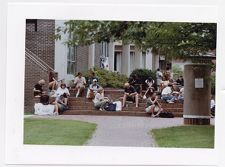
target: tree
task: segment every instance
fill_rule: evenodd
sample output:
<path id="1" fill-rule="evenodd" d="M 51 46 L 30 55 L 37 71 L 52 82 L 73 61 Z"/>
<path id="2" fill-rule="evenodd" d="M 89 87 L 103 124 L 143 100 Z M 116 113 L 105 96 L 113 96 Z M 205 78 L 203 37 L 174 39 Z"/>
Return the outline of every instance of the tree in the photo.
<path id="1" fill-rule="evenodd" d="M 65 28 L 59 27 L 56 30 L 56 38 L 60 39 L 60 32 L 69 33 L 72 37 L 65 43 L 70 46 L 81 45 L 88 45 L 94 43 L 107 42 L 119 40 L 122 40 L 123 44 L 132 43 L 141 50 L 145 50 L 152 47 L 155 52 L 161 52 L 159 53 L 168 57 L 180 57 L 184 58 L 191 55 L 194 56 L 200 56 L 211 50 L 216 48 L 216 23 L 188 23 L 154 22 L 130 21 L 83 21 L 71 20 L 66 22 L 65 23 Z"/>

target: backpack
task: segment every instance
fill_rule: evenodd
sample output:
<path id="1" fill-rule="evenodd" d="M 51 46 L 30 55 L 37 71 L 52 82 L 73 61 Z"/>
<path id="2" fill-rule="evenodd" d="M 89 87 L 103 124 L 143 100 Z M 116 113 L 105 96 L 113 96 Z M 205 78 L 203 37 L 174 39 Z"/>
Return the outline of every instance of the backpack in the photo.
<path id="1" fill-rule="evenodd" d="M 116 111 L 116 104 L 111 103 L 107 103 L 104 108 L 106 111 Z"/>
<path id="2" fill-rule="evenodd" d="M 168 112 L 164 111 L 166 112 L 161 112 L 159 115 L 159 117 L 164 118 L 174 118 L 174 116 L 172 112 Z"/>

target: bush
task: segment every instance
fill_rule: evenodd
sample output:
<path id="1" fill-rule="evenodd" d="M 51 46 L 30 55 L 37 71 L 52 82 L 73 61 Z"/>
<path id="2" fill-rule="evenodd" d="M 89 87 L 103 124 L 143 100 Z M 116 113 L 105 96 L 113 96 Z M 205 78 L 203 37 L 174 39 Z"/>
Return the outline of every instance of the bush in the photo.
<path id="1" fill-rule="evenodd" d="M 181 67 L 178 65 L 174 65 L 172 68 L 173 75 L 173 79 L 176 80 L 180 77 L 178 76 L 182 76 L 181 75 L 183 76 L 183 71 Z"/>
<path id="2" fill-rule="evenodd" d="M 135 71 L 134 69 L 130 75 L 130 77 L 138 76 L 137 77 L 139 78 L 139 82 L 140 84 L 144 84 L 146 79 L 149 79 L 147 78 L 152 77 L 155 81 L 156 79 L 156 73 L 157 72 L 146 69 L 135 69 Z"/>
<path id="3" fill-rule="evenodd" d="M 125 81 L 126 83 L 128 79 L 125 75 L 119 74 L 115 72 L 110 71 L 95 67 L 94 70 L 96 73 L 96 74 L 99 78 L 99 83 L 100 83 L 102 87 L 119 88 L 123 88 Z M 85 76 L 86 80 L 88 80 L 90 76 L 90 71 L 88 71 L 84 73 L 84 78 Z"/>

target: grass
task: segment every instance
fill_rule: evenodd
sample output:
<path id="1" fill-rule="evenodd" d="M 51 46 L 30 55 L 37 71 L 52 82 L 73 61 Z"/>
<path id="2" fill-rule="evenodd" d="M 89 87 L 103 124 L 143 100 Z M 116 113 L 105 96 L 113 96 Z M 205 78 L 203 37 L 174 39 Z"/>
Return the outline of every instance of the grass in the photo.
<path id="1" fill-rule="evenodd" d="M 24 121 L 24 144 L 30 144 L 51 145 L 84 145 L 87 141 L 87 140 L 91 138 L 93 133 L 96 129 L 97 125 L 93 123 L 90 123 L 72 120 L 60 120 L 54 119 L 56 120 L 44 119 L 39 119 L 25 118 Z"/>
<path id="2" fill-rule="evenodd" d="M 156 129 L 152 130 L 152 133 L 154 138 L 156 142 L 159 147 L 165 147 L 184 148 L 214 148 L 214 126 L 206 125 L 208 126 L 201 125 L 203 126 L 198 125 L 200 126 L 181 126 L 168 128 L 160 129 Z"/>

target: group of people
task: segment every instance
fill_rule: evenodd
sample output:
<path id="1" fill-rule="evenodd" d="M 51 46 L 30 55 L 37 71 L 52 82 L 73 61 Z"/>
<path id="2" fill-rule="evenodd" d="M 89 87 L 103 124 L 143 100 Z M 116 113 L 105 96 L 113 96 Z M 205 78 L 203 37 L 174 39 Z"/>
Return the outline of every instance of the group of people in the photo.
<path id="1" fill-rule="evenodd" d="M 150 77 L 144 81 L 147 88 L 143 96 L 142 93 L 142 88 L 137 76 L 131 77 L 128 82 L 124 84 L 124 93 L 122 103 L 122 107 L 126 107 L 126 102 L 129 101 L 135 103 L 135 106 L 138 107 L 140 98 L 146 100 L 146 112 L 150 113 L 154 117 L 158 116 L 163 109 L 159 101 L 160 98 L 168 103 L 173 103 L 176 101 L 184 102 L 184 80 L 181 75 L 177 80 L 173 80 L 173 78 L 169 68 L 163 73 L 158 68 L 156 74 L 156 81 Z M 48 87 L 50 92 L 54 92 L 55 101 L 49 102 L 49 95 L 43 91 L 43 87 L 45 83 L 45 80 L 40 80 L 34 87 L 34 97 L 40 97 L 40 103 L 35 105 L 37 111 L 40 112 L 41 109 L 47 110 L 48 109 L 52 115 L 56 114 L 56 115 L 68 109 L 68 97 L 71 95 L 65 83 L 60 84 L 55 78 L 52 73 L 49 78 L 49 83 Z M 104 91 L 103 87 L 99 84 L 99 79 L 95 72 L 91 72 L 91 74 L 87 82 L 80 71 L 74 78 L 75 97 L 82 97 L 84 93 L 85 88 L 88 86 L 86 98 L 92 99 L 94 107 L 100 110 L 104 110 L 106 103 L 110 102 L 109 98 L 104 96 Z M 51 107 L 45 107 L 49 105 Z"/>
<path id="2" fill-rule="evenodd" d="M 122 106 L 125 107 L 127 101 L 132 101 L 135 103 L 136 107 L 138 107 L 138 103 L 140 98 L 146 100 L 146 112 L 151 113 L 153 117 L 158 116 L 163 109 L 162 109 L 161 105 L 158 100 L 160 99 L 164 100 L 169 103 L 174 103 L 175 101 L 179 101 L 183 102 L 184 100 L 184 80 L 182 76 L 180 76 L 175 82 L 172 78 L 172 75 L 170 70 L 168 67 L 164 73 L 162 73 L 159 68 L 158 70 L 157 68 L 156 77 L 156 82 L 153 78 L 149 77 L 149 78 L 145 80 L 145 81 L 146 90 L 143 96 L 142 93 L 142 84 L 140 84 L 139 78 L 136 76 L 131 77 L 128 81 L 128 82 L 124 84 L 124 91 L 123 102 Z"/>

